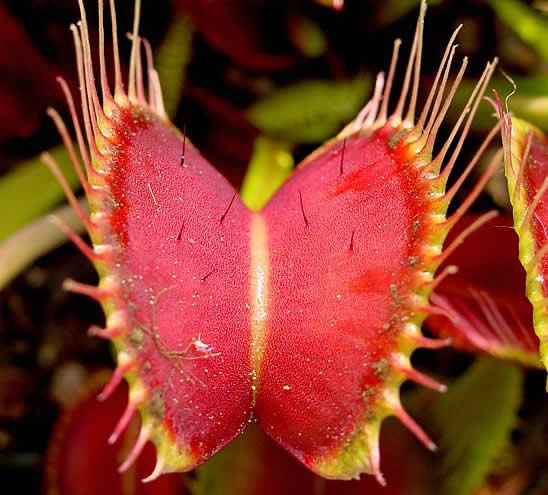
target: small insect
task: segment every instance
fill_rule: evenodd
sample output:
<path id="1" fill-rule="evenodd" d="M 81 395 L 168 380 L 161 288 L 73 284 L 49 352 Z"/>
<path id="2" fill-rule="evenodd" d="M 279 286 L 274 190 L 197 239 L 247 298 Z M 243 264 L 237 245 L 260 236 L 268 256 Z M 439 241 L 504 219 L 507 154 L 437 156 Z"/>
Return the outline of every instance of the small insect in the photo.
<path id="1" fill-rule="evenodd" d="M 197 351 L 204 354 L 209 354 L 213 352 L 214 351 L 214 347 L 204 343 L 201 339 L 201 335 L 199 333 L 197 339 L 194 339 L 192 343 Z"/>

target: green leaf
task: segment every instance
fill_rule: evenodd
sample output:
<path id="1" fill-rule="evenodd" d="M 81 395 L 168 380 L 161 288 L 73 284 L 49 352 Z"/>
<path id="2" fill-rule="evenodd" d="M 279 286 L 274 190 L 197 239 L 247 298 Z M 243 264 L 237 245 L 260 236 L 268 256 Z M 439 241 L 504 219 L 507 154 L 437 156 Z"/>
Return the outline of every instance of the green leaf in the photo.
<path id="1" fill-rule="evenodd" d="M 0 290 L 4 287 L 15 277 L 33 263 L 36 259 L 63 244 L 67 240 L 67 236 L 52 220 L 49 215 L 41 217 L 18 231 L 0 244 Z M 80 234 L 86 231 L 80 219 L 73 209 L 71 205 L 65 205 L 54 211 L 52 215 L 67 225 L 76 233 Z M 87 200 L 83 199 L 79 202 L 83 210 L 87 211 Z"/>
<path id="2" fill-rule="evenodd" d="M 50 209 L 58 203 L 64 196 L 62 189 L 46 166 L 41 162 L 40 157 L 35 157 L 19 164 L 11 171 L 4 175 L 0 181 L 0 211 L 7 212 L 0 223 L 0 241 L 4 240 L 26 224 Z M 62 145 L 52 148 L 49 152 L 57 162 L 63 174 L 72 188 L 76 188 L 79 183 L 78 179 L 67 153 Z"/>
<path id="3" fill-rule="evenodd" d="M 439 434 L 439 449 L 442 456 L 439 492 L 445 495 L 467 495 L 482 485 L 494 462 L 507 443 L 516 421 L 517 412 L 522 398 L 522 373 L 520 369 L 510 364 L 485 358 L 477 360 L 468 370 L 433 407 L 433 423 Z"/>
<path id="4" fill-rule="evenodd" d="M 386 26 L 396 22 L 403 17 L 419 6 L 421 0 L 385 0 L 376 4 L 375 19 L 377 25 Z M 431 6 L 439 4 L 442 0 L 429 0 L 427 5 Z"/>
<path id="5" fill-rule="evenodd" d="M 186 73 L 186 70 L 192 54 L 192 49 L 193 29 L 189 19 L 183 15 L 179 15 L 174 19 L 169 28 L 163 42 L 160 46 L 155 55 L 155 64 L 161 83 L 165 109 L 169 117 L 173 119 L 180 101 Z"/>
<path id="6" fill-rule="evenodd" d="M 332 136 L 339 130 L 341 126 L 355 116 L 363 104 L 371 87 L 371 80 L 367 75 L 361 74 L 353 79 L 337 82 L 318 80 L 312 80 L 302 81 L 281 89 L 276 90 L 254 104 L 249 108 L 247 114 L 251 122 L 265 134 L 292 142 L 307 143 L 315 143 L 320 142 Z"/>
<path id="7" fill-rule="evenodd" d="M 294 161 L 290 151 L 290 146 L 286 143 L 263 136 L 259 136 L 254 143 L 254 150 L 242 186 L 240 193 L 243 202 L 252 210 L 260 210 L 269 200 L 273 195 L 285 181 L 293 169 Z"/>
<path id="8" fill-rule="evenodd" d="M 326 52 L 328 44 L 327 38 L 319 25 L 307 17 L 302 16 L 296 17 L 290 25 L 290 39 L 302 55 L 313 58 L 321 56 Z"/>
<path id="9" fill-rule="evenodd" d="M 526 4 L 518 0 L 489 0 L 491 6 L 499 18 L 513 30 L 521 39 L 532 47 L 544 60 L 548 60 L 548 19 L 537 13 Z"/>
<path id="10" fill-rule="evenodd" d="M 205 464 L 196 469 L 196 479 L 191 483 L 190 490 L 193 495 L 227 495 L 231 494 L 248 495 L 253 495 L 256 482 L 256 476 L 260 474 L 263 468 L 262 450 L 258 442 L 261 434 L 256 427 L 249 427 L 244 434 L 234 440 L 220 453 L 213 457 Z"/>

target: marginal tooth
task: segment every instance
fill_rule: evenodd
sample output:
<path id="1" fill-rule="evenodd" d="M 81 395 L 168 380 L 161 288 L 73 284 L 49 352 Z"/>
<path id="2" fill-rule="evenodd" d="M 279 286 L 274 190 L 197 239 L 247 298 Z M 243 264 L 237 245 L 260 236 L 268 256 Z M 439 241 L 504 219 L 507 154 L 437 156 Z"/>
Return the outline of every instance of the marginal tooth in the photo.
<path id="1" fill-rule="evenodd" d="M 98 395 L 98 399 L 102 401 L 106 400 L 113 392 L 123 379 L 126 372 L 134 365 L 134 361 L 127 353 L 123 352 L 118 352 L 118 365 L 113 374 L 110 380 L 104 388 L 102 392 Z"/>
<path id="2" fill-rule="evenodd" d="M 111 296 L 113 292 L 108 289 L 104 288 L 81 283 L 75 281 L 71 279 L 66 279 L 63 283 L 63 288 L 64 290 L 78 294 L 87 296 L 100 302 Z"/>
<path id="3" fill-rule="evenodd" d="M 157 455 L 157 460 L 154 469 L 150 475 L 145 478 L 141 479 L 143 483 L 148 483 L 155 480 L 162 474 L 163 474 L 164 464 L 163 460 Z"/>
<path id="4" fill-rule="evenodd" d="M 98 337 L 105 339 L 112 340 L 122 335 L 123 331 L 126 327 L 127 317 L 123 311 L 115 311 L 108 316 L 106 328 L 102 328 L 96 325 L 89 326 L 88 334 L 92 337 Z"/>
<path id="5" fill-rule="evenodd" d="M 107 318 L 107 329 L 118 329 L 118 333 L 113 336 L 117 337 L 122 335 L 122 334 L 127 332 L 128 324 L 128 317 L 126 311 L 120 310 L 116 310 L 109 314 Z"/>
<path id="6" fill-rule="evenodd" d="M 421 311 L 423 304 L 424 306 L 424 297 L 422 294 L 416 293 L 412 293 L 408 295 L 408 299 L 410 307 L 417 308 Z"/>
<path id="7" fill-rule="evenodd" d="M 112 327 L 102 328 L 96 325 L 92 325 L 88 330 L 88 336 L 98 337 L 106 339 L 111 340 L 117 337 L 121 334 L 121 330 L 117 327 Z"/>
<path id="8" fill-rule="evenodd" d="M 380 469 L 380 449 L 379 445 L 380 429 L 382 420 L 379 420 L 366 427 L 366 432 L 368 445 L 369 459 L 371 473 L 382 487 L 386 486 L 386 481 Z"/>
<path id="9" fill-rule="evenodd" d="M 113 293 L 115 288 L 119 286 L 119 283 L 117 279 L 117 275 L 112 274 L 108 274 L 110 275 L 102 276 L 101 281 L 101 287 L 105 290 L 110 290 L 111 293 Z"/>
<path id="10" fill-rule="evenodd" d="M 411 337 L 418 346 L 423 348 L 435 350 L 451 346 L 452 344 L 452 339 L 448 338 L 444 339 L 432 339 L 425 337 L 421 335 Z"/>
<path id="11" fill-rule="evenodd" d="M 382 487 L 386 487 L 387 485 L 386 478 L 385 480 L 384 476 L 380 470 L 380 466 L 373 464 L 373 462 L 371 459 L 372 465 L 373 473 L 372 473 L 377 481 Z"/>
<path id="12" fill-rule="evenodd" d="M 419 270 L 416 275 L 417 281 L 420 285 L 430 287 L 433 281 L 433 275 L 431 271 L 427 270 Z M 414 258 L 412 261 L 415 262 Z"/>
<path id="13" fill-rule="evenodd" d="M 67 223 L 59 217 L 55 215 L 49 215 L 48 219 L 61 230 L 70 238 L 74 245 L 78 248 L 81 253 L 89 259 L 92 263 L 97 261 L 101 259 L 101 255 L 94 250 L 94 248 L 90 247 Z"/>
<path id="14" fill-rule="evenodd" d="M 533 224 L 532 221 L 536 210 L 540 202 L 548 189 L 548 175 L 544 180 L 541 186 L 536 193 L 531 203 L 527 207 L 526 211 L 522 218 L 518 228 L 519 232 L 522 233 L 526 228 L 531 229 Z"/>
<path id="15" fill-rule="evenodd" d="M 426 259 L 435 259 L 441 256 L 443 245 L 436 243 L 432 243 L 425 246 L 421 249 L 421 255 Z M 442 230 L 441 222 L 436 219 L 432 219 L 435 226 L 437 224 Z M 445 217 L 439 216 L 439 218 L 445 220 Z M 446 229 L 447 233 L 450 229 Z M 434 217 L 434 215 L 431 216 Z"/>
<path id="16" fill-rule="evenodd" d="M 450 321 L 455 322 L 455 315 L 446 309 L 438 306 L 426 305 L 419 308 L 419 310 L 429 315 L 443 316 L 450 320 Z"/>
<path id="17" fill-rule="evenodd" d="M 143 386 L 133 385 L 130 390 L 130 394 L 127 406 L 122 416 L 108 440 L 108 444 L 115 444 L 121 434 L 126 428 L 137 409 L 140 406 L 146 401 L 147 393 Z"/>
<path id="18" fill-rule="evenodd" d="M 431 280 L 429 284 L 432 290 L 433 290 L 448 276 L 458 273 L 458 267 L 455 265 L 448 265 L 438 274 Z"/>
<path id="19" fill-rule="evenodd" d="M 402 354 L 398 357 L 394 356 L 393 361 L 393 366 L 398 370 L 406 377 L 416 383 L 432 389 L 441 393 L 447 392 L 447 386 L 420 372 L 412 367 L 408 360 Z"/>
<path id="20" fill-rule="evenodd" d="M 425 432 L 403 408 L 399 403 L 392 405 L 392 410 L 394 414 L 407 429 L 428 449 L 431 451 L 437 451 L 437 446 L 429 437 Z"/>
<path id="21" fill-rule="evenodd" d="M 487 222 L 499 215 L 499 211 L 491 210 L 478 218 L 456 236 L 448 246 L 444 247 L 436 262 L 443 263 L 460 244 L 462 244 L 467 237 Z M 502 150 L 498 150 L 491 161 L 486 172 L 482 176 L 479 182 L 474 186 L 474 190 L 468 195 L 466 200 L 467 204 L 463 203 L 455 213 L 445 221 L 450 230 L 459 219 L 460 219 L 471 203 L 479 194 L 483 188 L 487 179 L 491 176 L 499 162 L 500 156 Z"/>
<path id="22" fill-rule="evenodd" d="M 112 445 L 112 444 L 116 443 L 118 439 L 122 433 L 126 428 L 137 409 L 137 404 L 133 401 L 130 400 L 122 416 L 118 422 L 113 432 L 108 439 L 108 443 Z"/>
<path id="23" fill-rule="evenodd" d="M 95 244 L 94 247 L 94 251 L 98 258 L 102 259 L 109 258 L 111 257 L 114 251 L 113 246 L 109 244 Z"/>
<path id="24" fill-rule="evenodd" d="M 67 199 L 84 225 L 89 233 L 91 233 L 95 230 L 95 226 L 83 209 L 73 192 L 56 160 L 48 153 L 46 152 L 41 154 L 41 161 L 48 167 L 63 190 Z"/>
<path id="25" fill-rule="evenodd" d="M 101 210 L 97 209 L 93 209 L 93 210 L 90 215 L 91 220 L 96 224 L 99 225 L 105 224 L 108 222 L 109 218 L 109 214 Z"/>
<path id="26" fill-rule="evenodd" d="M 417 324 L 411 321 L 408 321 L 404 323 L 403 328 L 403 333 L 412 340 L 416 339 L 415 338 L 415 337 L 422 336 L 420 328 Z"/>
<path id="27" fill-rule="evenodd" d="M 150 427 L 142 427 L 136 442 L 132 450 L 122 465 L 118 468 L 118 472 L 122 473 L 128 470 L 135 462 L 149 439 L 150 435 Z"/>

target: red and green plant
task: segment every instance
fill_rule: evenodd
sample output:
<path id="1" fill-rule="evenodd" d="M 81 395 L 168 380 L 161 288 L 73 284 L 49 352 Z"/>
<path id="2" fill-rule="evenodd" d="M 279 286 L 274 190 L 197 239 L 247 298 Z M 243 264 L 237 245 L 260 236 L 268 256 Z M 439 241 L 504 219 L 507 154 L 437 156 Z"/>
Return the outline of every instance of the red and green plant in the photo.
<path id="1" fill-rule="evenodd" d="M 50 442 L 46 485 L 52 493 L 79 492 L 75 478 L 92 476 L 75 453 L 97 433 L 93 446 L 105 436 L 101 425 L 85 421 L 118 398 L 124 378 L 130 386 L 124 411 L 117 406 L 119 418 L 107 442 L 117 446 L 139 411 L 141 428 L 119 469 L 122 479 L 112 474 L 113 458 L 104 456 L 96 467 L 98 486 L 112 483 L 112 493 L 137 493 L 133 475 L 142 468 L 141 454 L 155 443 L 156 463 L 143 481 L 160 484 L 157 492 L 226 493 L 383 493 L 422 493 L 543 493 L 545 449 L 534 446 L 535 431 L 546 429 L 542 395 L 527 390 L 538 385 L 538 371 L 546 357 L 544 195 L 546 188 L 546 140 L 541 131 L 513 117 L 498 99 L 488 98 L 499 117 L 474 153 L 466 143 L 477 113 L 481 128 L 489 118 L 480 109 L 498 61 L 489 61 L 464 99 L 460 87 L 469 60 L 465 57 L 455 76 L 451 72 L 460 26 L 454 31 L 425 91 L 422 76 L 425 2 L 421 2 L 419 18 L 405 68 L 397 68 L 401 41 L 394 42 L 391 63 L 376 78 L 370 100 L 357 112 L 371 84 L 367 72 L 342 81 L 300 81 L 285 89 L 269 90 L 244 112 L 235 104 L 198 85 L 185 90 L 222 124 L 212 124 L 201 155 L 184 122 L 182 133 L 172 123 L 191 51 L 192 25 L 209 44 L 248 70 L 269 73 L 295 70 L 299 57 L 325 57 L 336 73 L 343 70 L 322 30 L 295 7 L 288 8 L 288 27 L 296 52 L 267 53 L 258 48 L 261 30 L 252 22 L 267 5 L 223 2 L 172 2 L 189 17 L 178 17 L 157 53 L 158 72 L 153 63 L 153 44 L 139 35 L 140 1 L 136 1 L 128 70 L 122 57 L 114 1 L 108 3 L 112 35 L 105 35 L 104 1 L 99 0 L 97 25 L 90 20 L 80 0 L 81 21 L 71 27 L 76 53 L 77 80 L 58 78 L 72 125 L 67 127 L 59 111 L 48 109 L 65 147 L 42 155 L 73 207 L 49 218 L 93 264 L 100 278 L 97 285 L 66 279 L 64 288 L 99 301 L 105 315 L 105 326 L 91 325 L 90 334 L 111 342 L 116 368 L 94 407 L 87 399 L 66 412 Z M 5 240 L 3 280 L 10 280 L 35 257 L 63 240 L 40 219 Z M 491 191 L 504 158 L 519 245 L 507 216 L 476 202 L 488 182 Z M 226 151 L 253 155 L 240 193 L 208 160 L 229 171 Z M 331 137 L 291 172 L 297 143 L 315 143 Z M 4 180 L 10 189 L 35 179 L 33 162 Z M 425 367 L 451 386 L 441 397 L 402 384 L 408 380 L 442 393 L 448 387 L 418 369 Z M 53 188 L 48 195 L 37 195 L 32 216 L 47 209 L 59 191 Z M 393 415 L 429 450 L 418 448 L 392 420 L 380 426 Z M 185 483 L 161 474 L 193 471 Z M 480 163 L 484 167 L 472 186 L 466 183 Z M 260 93 L 258 80 L 238 83 Z M 79 182 L 88 201 L 78 199 L 73 190 Z M 178 68 L 160 70 L 179 54 Z M 468 358 L 448 346 L 479 357 L 467 367 Z M 502 134 L 503 149 L 497 151 L 493 139 Z M 459 113 L 454 114 L 454 100 L 464 100 Z M 441 139 L 445 120 L 453 120 Z M 340 129 L 352 112 L 358 116 Z M 85 230 L 92 246 L 78 234 Z M 352 9 L 336 2 L 336 10 Z M 21 251 L 24 242 L 36 244 Z"/>

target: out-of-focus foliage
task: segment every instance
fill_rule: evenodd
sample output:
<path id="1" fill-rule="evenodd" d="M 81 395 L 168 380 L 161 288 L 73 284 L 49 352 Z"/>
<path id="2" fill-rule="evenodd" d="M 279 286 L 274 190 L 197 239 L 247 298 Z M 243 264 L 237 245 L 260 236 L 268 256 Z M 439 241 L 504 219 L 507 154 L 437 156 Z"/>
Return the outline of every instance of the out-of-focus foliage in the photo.
<path id="1" fill-rule="evenodd" d="M 193 28 L 188 18 L 184 15 L 178 15 L 173 19 L 164 39 L 155 56 L 155 66 L 158 72 L 161 84 L 164 103 L 167 114 L 173 119 L 180 101 L 185 78 L 186 70 L 192 55 L 192 50 Z"/>
<path id="2" fill-rule="evenodd" d="M 548 74 L 524 77 L 517 77 L 513 80 L 516 86 L 516 91 L 511 97 L 512 110 L 515 115 L 546 131 L 548 130 Z M 449 111 L 448 118 L 455 121 L 458 117 L 459 110 L 465 103 L 473 89 L 474 83 L 470 81 L 464 81 L 460 86 L 455 96 L 454 102 Z M 492 127 L 495 121 L 493 108 L 486 105 L 480 105 L 474 121 L 474 128 L 486 131 Z M 501 95 L 508 95 L 512 90 L 512 86 L 506 78 L 500 76 L 493 80 L 490 86 Z M 548 40 L 548 30 L 546 34 Z"/>
<path id="3" fill-rule="evenodd" d="M 228 55 L 238 64 L 249 69 L 260 71 L 278 71 L 286 68 L 294 63 L 294 57 L 286 53 L 264 53 L 264 38 L 261 28 L 267 27 L 260 21 L 264 19 L 264 10 L 266 2 L 250 0 L 226 1 L 198 0 L 172 0 L 175 5 L 189 16 L 194 26 L 209 43 L 218 50 Z"/>
<path id="4" fill-rule="evenodd" d="M 7 7 L 6 2 L 1 2 L 0 7 L 0 63 L 2 68 L 0 80 L 0 108 L 2 114 L 0 120 L 0 142 L 4 143 L 10 139 L 32 136 L 38 130 L 43 113 L 48 103 L 60 100 L 54 77 L 60 71 L 53 67 L 43 55 L 26 32 L 24 24 L 12 15 Z"/>
<path id="5" fill-rule="evenodd" d="M 300 53 L 307 57 L 318 57 L 324 54 L 328 46 L 328 41 L 325 36 L 319 25 L 310 19 L 304 16 L 295 16 L 290 23 L 290 33 L 289 33 L 291 40 Z"/>
<path id="6" fill-rule="evenodd" d="M 38 156 L 19 164 L 17 168 L 2 177 L 0 181 L 0 210 L 2 214 L 2 220 L 0 224 L 0 241 L 4 240 L 26 224 L 47 211 L 57 204 L 63 196 L 63 191 L 50 172 L 42 162 Z M 49 151 L 60 167 L 69 184 L 75 188 L 78 184 L 78 178 L 69 159 L 68 154 L 63 146 L 57 146 Z"/>
<path id="7" fill-rule="evenodd" d="M 499 17 L 504 22 L 519 35 L 522 40 L 535 49 L 535 50 L 544 60 L 548 60 L 548 45 L 547 41 L 548 27 L 548 18 L 536 12 L 520 0 L 488 0 L 491 6 Z"/>
<path id="8" fill-rule="evenodd" d="M 0 244 L 0 290 L 34 261 L 41 256 L 65 243 L 67 239 L 65 233 L 55 224 L 50 215 L 40 217 L 19 230 Z M 81 220 L 70 205 L 65 205 L 56 210 L 51 214 L 70 227 L 74 231 L 80 233 L 85 229 Z M 87 201 L 81 201 L 80 205 L 85 212 L 87 208 Z"/>
<path id="9" fill-rule="evenodd" d="M 337 82 L 317 80 L 301 81 L 289 86 L 272 92 L 251 106 L 247 113 L 251 122 L 267 135 L 278 137 L 289 141 L 301 143 L 318 143 L 335 134 L 342 124 L 354 117 L 364 103 L 371 86 L 371 78 L 363 73 L 350 80 Z"/>
<path id="10" fill-rule="evenodd" d="M 270 198 L 286 180 L 293 169 L 294 161 L 290 151 L 290 147 L 287 143 L 261 136 L 260 135 L 256 140 L 254 146 L 254 150 L 240 193 L 243 202 L 250 208 L 254 210 L 259 210 L 267 203 Z"/>
<path id="11" fill-rule="evenodd" d="M 476 361 L 464 376 L 451 385 L 448 392 L 435 404 L 432 413 L 433 426 L 439 433 L 439 448 L 442 459 L 442 467 L 439 480 L 439 493 L 445 495 L 468 495 L 482 484 L 497 458 L 510 440 L 510 434 L 517 421 L 517 412 L 522 400 L 522 372 L 515 366 L 485 358 Z"/>
<path id="12" fill-rule="evenodd" d="M 398 20 L 402 17 L 406 15 L 411 11 L 419 6 L 421 0 L 385 0 L 380 2 L 378 10 L 376 13 L 376 21 L 381 25 L 388 25 Z M 429 7 L 438 4 L 439 4 L 441 0 L 432 0 L 428 2 Z"/>

